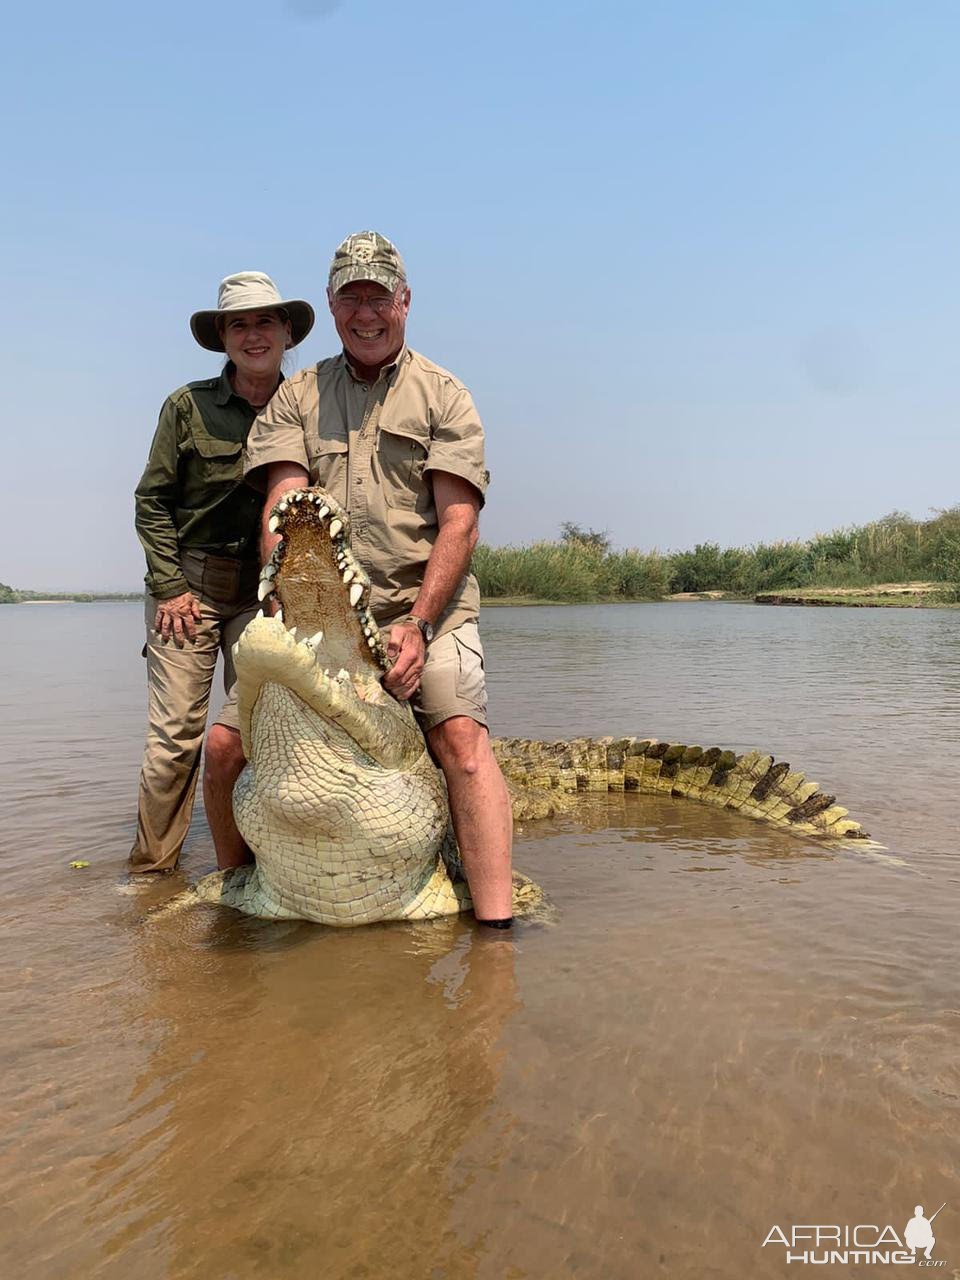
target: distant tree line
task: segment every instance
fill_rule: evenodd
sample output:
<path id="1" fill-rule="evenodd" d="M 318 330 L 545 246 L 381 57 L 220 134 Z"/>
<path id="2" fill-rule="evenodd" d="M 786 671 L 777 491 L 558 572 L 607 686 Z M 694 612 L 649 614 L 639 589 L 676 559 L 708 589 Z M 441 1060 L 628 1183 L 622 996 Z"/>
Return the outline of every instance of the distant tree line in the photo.
<path id="1" fill-rule="evenodd" d="M 669 553 L 613 550 L 608 534 L 564 522 L 559 540 L 518 547 L 477 546 L 473 567 L 485 597 L 524 597 L 563 601 L 589 601 L 607 599 L 658 599 L 673 593 L 719 591 L 743 597 L 785 588 L 828 586 L 864 587 L 875 584 L 927 580 L 945 584 L 944 596 L 960 601 L 960 509 L 958 505 L 922 522 L 898 511 L 872 523 L 832 531 L 804 542 L 781 542 L 723 549 L 716 543 L 700 543 L 692 550 Z"/>
<path id="2" fill-rule="evenodd" d="M 14 604 L 40 600 L 50 600 L 68 602 L 123 601 L 142 600 L 142 593 L 120 593 L 46 592 L 16 589 L 4 583 L 0 583 L 0 604 Z"/>

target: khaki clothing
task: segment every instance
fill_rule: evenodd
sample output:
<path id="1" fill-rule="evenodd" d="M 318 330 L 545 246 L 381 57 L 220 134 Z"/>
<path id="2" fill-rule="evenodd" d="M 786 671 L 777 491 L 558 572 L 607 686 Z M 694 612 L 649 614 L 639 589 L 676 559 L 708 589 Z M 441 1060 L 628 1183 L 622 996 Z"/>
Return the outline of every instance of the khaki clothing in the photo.
<path id="1" fill-rule="evenodd" d="M 438 533 L 438 519 L 429 472 L 439 470 L 467 479 L 483 500 L 489 479 L 484 463 L 482 426 L 470 393 L 454 376 L 405 346 L 394 363 L 384 368 L 373 385 L 356 378 L 343 353 L 300 372 L 285 381 L 251 427 L 246 446 L 243 471 L 252 485 L 265 487 L 264 465 L 280 462 L 295 462 L 308 472 L 310 483 L 326 489 L 351 515 L 351 548 L 372 579 L 371 610 L 381 627 L 408 614 L 422 584 L 425 568 Z M 440 636 L 479 616 L 479 588 L 473 574 L 466 574 L 435 628 Z"/>
<path id="2" fill-rule="evenodd" d="M 146 589 L 158 599 L 171 598 L 188 590 L 179 557 L 184 548 L 240 559 L 256 560 L 262 499 L 242 482 L 242 449 L 257 411 L 231 388 L 229 363 L 219 377 L 191 383 L 172 394 L 164 403 L 145 469 L 135 492 L 136 528 L 147 558 Z"/>
<path id="3" fill-rule="evenodd" d="M 191 383 L 172 394 L 163 405 L 146 466 L 136 492 L 136 527 L 147 559 L 146 647 L 149 694 L 149 726 L 140 781 L 137 837 L 129 858 L 134 871 L 174 868 L 190 824 L 210 696 L 218 653 L 223 653 L 228 695 L 235 681 L 230 649 L 257 610 L 258 548 L 262 499 L 242 481 L 242 450 L 256 410 L 231 387 L 229 362 L 219 377 Z M 179 648 L 173 639 L 164 643 L 154 629 L 157 603 L 190 590 L 199 598 L 202 616 L 195 640 Z M 218 722 L 237 728 L 235 701 L 229 696 Z"/>
<path id="4" fill-rule="evenodd" d="M 484 677 L 484 659 L 477 623 L 469 621 L 435 639 L 427 648 L 425 666 L 421 676 L 420 687 L 412 703 L 413 709 L 424 731 L 428 731 L 453 716 L 467 716 L 487 728 L 487 699 Z"/>
<path id="5" fill-rule="evenodd" d="M 257 599 L 258 565 L 187 551 L 181 554 L 186 582 L 200 602 L 201 620 L 195 623 L 196 639 L 179 647 L 172 638 L 164 643 L 154 627 L 158 600 L 148 595 L 145 607 L 147 642 L 144 648 L 148 668 L 149 726 L 140 781 L 137 837 L 130 855 L 131 870 L 138 872 L 171 869 L 176 866 L 191 820 L 210 696 L 218 655 L 224 654 L 224 686 L 229 697 L 216 721 L 238 730 L 232 647 L 259 607 Z"/>

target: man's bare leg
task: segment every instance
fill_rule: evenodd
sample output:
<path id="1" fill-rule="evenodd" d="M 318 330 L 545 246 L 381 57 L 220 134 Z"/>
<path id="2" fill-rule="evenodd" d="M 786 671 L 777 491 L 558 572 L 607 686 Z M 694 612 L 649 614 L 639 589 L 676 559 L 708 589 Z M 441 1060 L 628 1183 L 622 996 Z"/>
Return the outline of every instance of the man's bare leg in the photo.
<path id="1" fill-rule="evenodd" d="M 454 716 L 427 732 L 427 739 L 446 779 L 452 820 L 477 918 L 481 920 L 505 920 L 512 917 L 512 812 L 505 782 L 493 754 L 486 729 L 467 716 Z"/>
<path id="2" fill-rule="evenodd" d="M 254 860 L 235 823 L 232 806 L 233 787 L 245 764 L 239 731 L 221 724 L 214 724 L 207 734 L 204 756 L 203 791 L 206 814 L 216 850 L 218 868 L 224 870 L 249 863 Z"/>

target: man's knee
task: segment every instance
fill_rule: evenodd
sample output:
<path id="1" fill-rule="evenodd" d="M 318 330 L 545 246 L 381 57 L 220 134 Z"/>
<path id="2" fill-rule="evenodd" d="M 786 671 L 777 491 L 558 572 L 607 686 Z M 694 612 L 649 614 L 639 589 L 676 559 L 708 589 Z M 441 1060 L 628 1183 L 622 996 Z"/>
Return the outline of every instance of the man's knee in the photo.
<path id="1" fill-rule="evenodd" d="M 205 744 L 204 767 L 207 778 L 214 783 L 221 782 L 232 785 L 245 763 L 240 733 L 236 730 L 220 724 L 214 724 L 209 730 Z"/>
<path id="2" fill-rule="evenodd" d="M 443 771 L 454 770 L 469 776 L 477 775 L 490 753 L 489 738 L 486 729 L 468 716 L 456 716 L 448 719 L 427 732 L 430 747 Z"/>

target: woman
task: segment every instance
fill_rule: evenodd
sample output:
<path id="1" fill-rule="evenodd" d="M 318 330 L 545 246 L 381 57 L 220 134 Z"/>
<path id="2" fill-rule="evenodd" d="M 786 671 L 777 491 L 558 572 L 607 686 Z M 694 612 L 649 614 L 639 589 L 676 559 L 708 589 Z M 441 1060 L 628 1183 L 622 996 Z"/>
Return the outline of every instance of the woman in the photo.
<path id="1" fill-rule="evenodd" d="M 166 399 L 136 496 L 136 527 L 147 559 L 146 601 L 149 727 L 140 782 L 137 837 L 129 858 L 133 872 L 174 869 L 190 823 L 210 693 L 218 652 L 224 655 L 227 702 L 207 736 L 203 788 L 206 811 L 221 868 L 239 865 L 251 858 L 232 818 L 232 787 L 244 764 L 233 687 L 232 645 L 258 608 L 258 535 L 262 497 L 242 482 L 242 453 L 251 423 L 279 386 L 283 353 L 306 338 L 314 322 L 313 308 L 303 300 L 283 301 L 271 278 L 256 271 L 227 276 L 220 285 L 217 310 L 196 312 L 189 322 L 195 339 L 203 348 L 227 354 L 221 376 L 188 384 Z"/>

